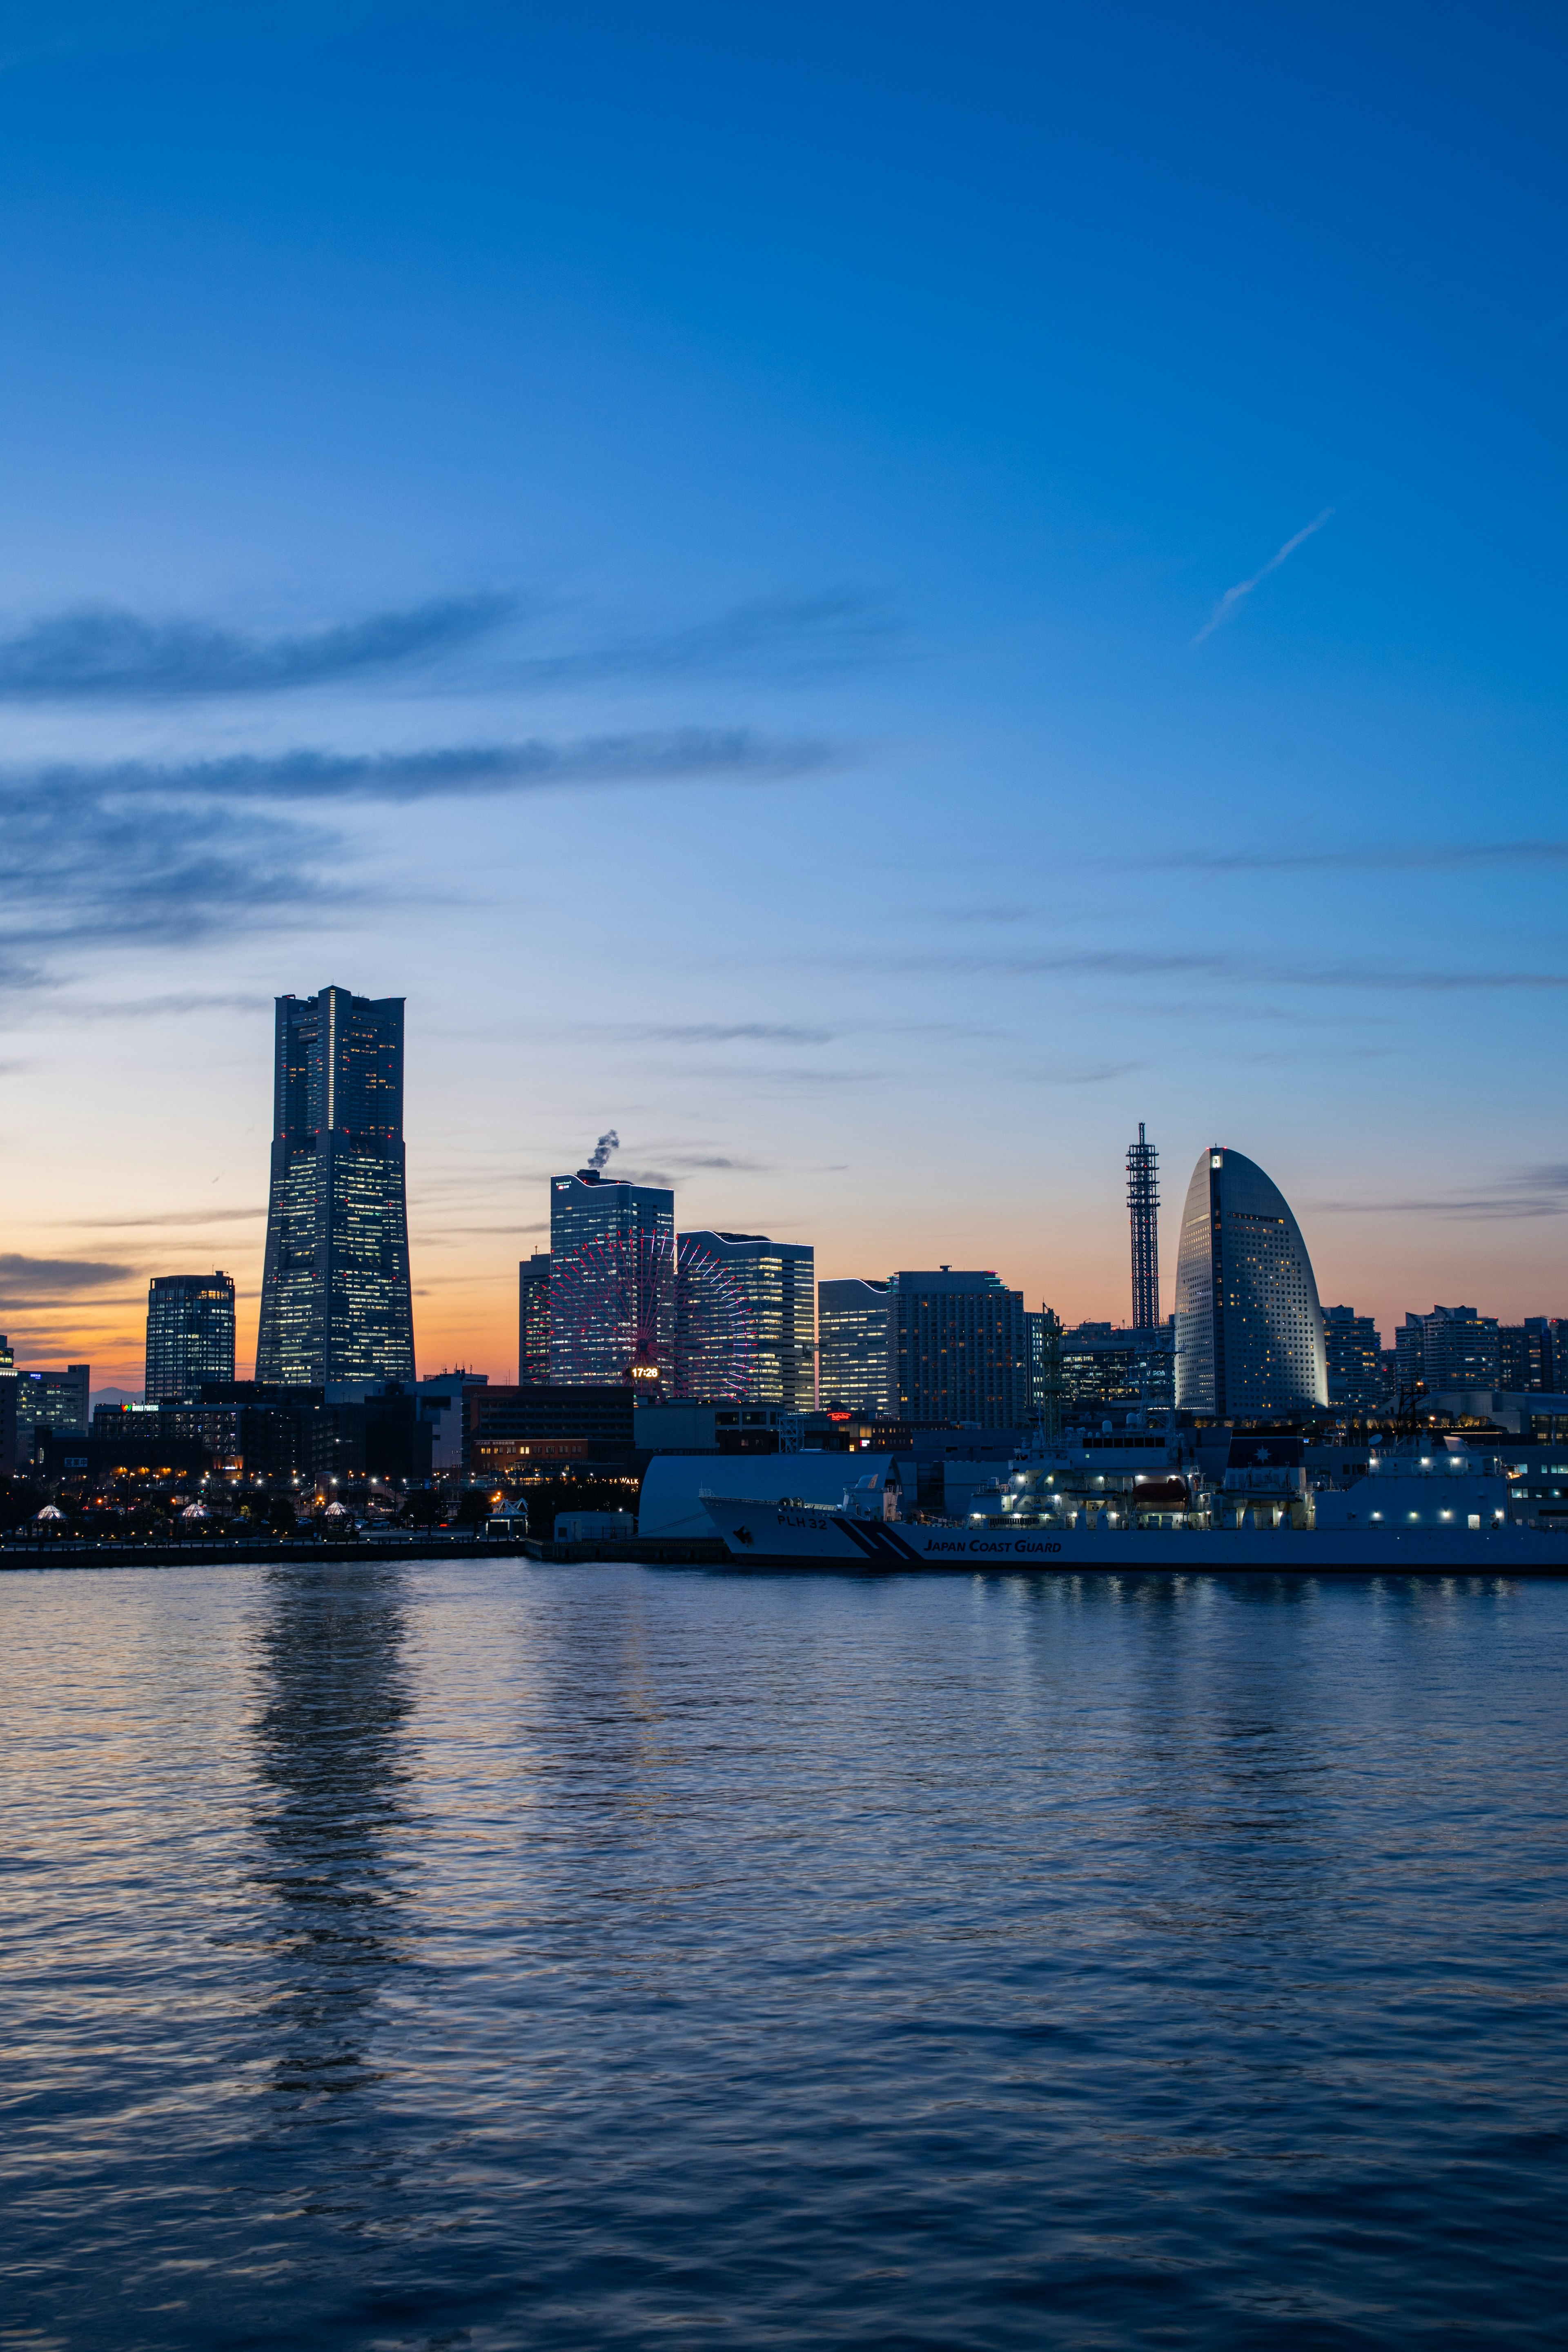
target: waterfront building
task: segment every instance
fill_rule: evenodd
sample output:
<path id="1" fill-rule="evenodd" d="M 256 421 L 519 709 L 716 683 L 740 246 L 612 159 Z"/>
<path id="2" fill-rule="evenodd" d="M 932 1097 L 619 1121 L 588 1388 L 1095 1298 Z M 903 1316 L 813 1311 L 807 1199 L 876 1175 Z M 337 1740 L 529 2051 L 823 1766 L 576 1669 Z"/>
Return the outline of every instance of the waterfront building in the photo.
<path id="1" fill-rule="evenodd" d="M 896 1407 L 891 1370 L 889 1281 L 867 1278 L 840 1278 L 818 1284 L 818 1398 L 824 1406 L 891 1416 Z"/>
<path id="2" fill-rule="evenodd" d="M 19 1370 L 15 1372 L 15 1454 L 17 1465 L 25 1470 L 33 1461 L 40 1431 L 85 1433 L 90 1425 L 90 1367 L 86 1364 L 72 1364 L 64 1369 Z"/>
<path id="3" fill-rule="evenodd" d="M 404 999 L 372 1000 L 330 986 L 314 997 L 277 999 L 270 1192 L 257 1360 L 257 1378 L 263 1382 L 315 1385 L 359 1380 L 412 1381 L 415 1376 L 403 1129 Z"/>
<path id="4" fill-rule="evenodd" d="M 468 1388 L 488 1386 L 488 1375 L 461 1367 L 422 1377 L 411 1387 L 420 1421 L 428 1424 L 430 1434 L 429 1471 L 437 1475 L 459 1472 L 463 1465 L 464 1396 Z M 389 1394 L 405 1393 L 405 1384 L 398 1382 L 357 1381 L 328 1384 L 324 1400 L 331 1404 L 369 1401 Z"/>
<path id="5" fill-rule="evenodd" d="M 536 1250 L 530 1258 L 519 1263 L 519 1379 L 521 1382 L 547 1381 L 550 1376 L 551 1352 L 551 1322 L 550 1297 L 551 1253 L 547 1250 Z"/>
<path id="6" fill-rule="evenodd" d="M 16 1375 L 14 1354 L 7 1339 L 0 1335 L 0 1475 L 13 1475 L 17 1467 L 16 1441 Z"/>
<path id="7" fill-rule="evenodd" d="M 1400 1394 L 1408 1400 L 1422 1386 L 1429 1396 L 1444 1391 L 1491 1390 L 1500 1386 L 1500 1351 L 1498 1319 L 1482 1316 L 1472 1307 L 1462 1305 L 1452 1307 L 1435 1306 L 1428 1315 L 1409 1313 L 1395 1332 L 1396 1377 Z"/>
<path id="8" fill-rule="evenodd" d="M 1132 1326 L 1139 1330 L 1155 1330 L 1161 1323 L 1158 1244 L 1158 1151 L 1146 1141 L 1144 1122 L 1140 1121 L 1137 1143 L 1130 1147 L 1126 1155 L 1127 1190 L 1131 1230 Z"/>
<path id="9" fill-rule="evenodd" d="M 1184 1205 L 1177 1276 L 1175 1328 L 1175 1390 L 1178 1407 L 1224 1419 L 1258 1415 L 1301 1415 L 1327 1407 L 1328 1385 L 1322 1315 L 1310 1260 L 1295 1219 L 1280 1192 L 1260 1168 L 1237 1151 L 1215 1145 L 1199 1156 Z"/>
<path id="10" fill-rule="evenodd" d="M 808 1412 L 816 1403 L 815 1264 L 813 1245 L 775 1242 L 764 1236 L 702 1229 L 678 1236 L 676 1286 L 676 1343 L 673 1394 L 678 1399 L 776 1404 L 790 1412 Z"/>
<path id="11" fill-rule="evenodd" d="M 481 1476 L 517 1476 L 563 1463 L 629 1463 L 633 1455 L 638 1392 L 631 1383 L 619 1380 L 606 1383 L 533 1383 L 469 1388 L 464 1394 L 463 1468 Z"/>
<path id="12" fill-rule="evenodd" d="M 1349 1306 L 1336 1306 L 1323 1310 L 1329 1403 L 1359 1416 L 1376 1411 L 1385 1399 L 1381 1336 L 1372 1317 L 1357 1316 Z"/>
<path id="13" fill-rule="evenodd" d="M 236 1369 L 236 1299 L 234 1277 L 219 1270 L 208 1276 L 168 1276 L 151 1279 L 145 1339 L 144 1401 L 151 1403 L 195 1392 L 203 1381 L 233 1381 Z"/>
<path id="14" fill-rule="evenodd" d="M 893 1276 L 889 1292 L 890 1367 L 898 1417 L 910 1422 L 948 1421 L 987 1428 L 1028 1426 L 1031 1417 L 1029 1350 L 1022 1293 L 1009 1289 L 994 1271 L 956 1271 L 945 1266 L 933 1271 L 901 1271 Z"/>
<path id="15" fill-rule="evenodd" d="M 550 1369 L 552 1384 L 599 1384 L 632 1380 L 635 1370 L 649 1375 L 647 1385 L 668 1384 L 674 1373 L 676 1259 L 673 1191 L 606 1178 L 593 1165 L 551 1179 Z"/>

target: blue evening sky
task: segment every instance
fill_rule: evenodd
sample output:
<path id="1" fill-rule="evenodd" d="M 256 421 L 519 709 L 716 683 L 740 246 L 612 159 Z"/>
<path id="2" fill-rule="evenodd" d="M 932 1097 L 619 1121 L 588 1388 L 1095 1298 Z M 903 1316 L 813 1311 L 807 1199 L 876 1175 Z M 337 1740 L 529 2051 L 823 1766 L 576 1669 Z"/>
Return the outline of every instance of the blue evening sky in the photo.
<path id="1" fill-rule="evenodd" d="M 760 6 L 75 5 L 0 6 L 0 705 L 6 814 L 8 1318 L 24 1353 L 134 1365 L 145 1276 L 217 1260 L 255 1288 L 265 1192 L 270 996 L 332 982 L 409 998 L 409 1136 L 421 1359 L 512 1369 L 514 1262 L 545 1213 L 542 1179 L 616 1126 L 625 1165 L 679 1183 L 680 1219 L 815 1239 L 824 1274 L 944 1262 L 995 1265 L 1071 1316 L 1128 1312 L 1120 1158 L 1142 1117 L 1165 1156 L 1167 1298 L 1185 1174 L 1211 1138 L 1260 1160 L 1299 1211 L 1325 1296 L 1390 1318 L 1443 1298 L 1507 1314 L 1561 1311 L 1562 1135 L 1564 374 L 1564 28 L 1543 8 Z"/>

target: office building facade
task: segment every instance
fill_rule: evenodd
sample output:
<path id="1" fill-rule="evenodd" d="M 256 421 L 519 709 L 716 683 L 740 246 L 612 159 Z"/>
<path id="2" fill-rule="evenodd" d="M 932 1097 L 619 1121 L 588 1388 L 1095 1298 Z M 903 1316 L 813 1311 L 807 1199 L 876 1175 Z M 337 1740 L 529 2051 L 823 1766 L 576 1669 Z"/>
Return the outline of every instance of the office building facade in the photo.
<path id="1" fill-rule="evenodd" d="M 1152 1329 L 1088 1321 L 1061 1330 L 1059 1346 L 1062 1411 L 1065 1423 L 1080 1426 L 1112 1409 L 1168 1408 L 1174 1400 L 1174 1318 Z"/>
<path id="2" fill-rule="evenodd" d="M 1401 1397 L 1408 1402 L 1420 1390 L 1432 1396 L 1440 1392 L 1489 1390 L 1500 1386 L 1500 1349 L 1498 1320 L 1479 1314 L 1474 1307 L 1462 1305 L 1451 1307 L 1435 1306 L 1429 1314 L 1409 1313 L 1394 1333 L 1397 1384 Z"/>
<path id="3" fill-rule="evenodd" d="M 519 1381 L 524 1383 L 549 1381 L 551 1361 L 550 1251 L 535 1251 L 531 1257 L 519 1263 Z"/>
<path id="4" fill-rule="evenodd" d="M 605 1178 L 593 1166 L 551 1180 L 550 1367 L 552 1384 L 605 1384 L 647 1376 L 647 1385 L 668 1385 L 674 1375 L 676 1253 L 673 1191 Z"/>
<path id="5" fill-rule="evenodd" d="M 1498 1328 L 1500 1366 L 1498 1385 L 1507 1392 L 1558 1391 L 1568 1381 L 1568 1328 L 1558 1318 L 1534 1316 L 1517 1325 L 1500 1324 Z"/>
<path id="6" fill-rule="evenodd" d="M 889 1293 L 890 1370 L 898 1418 L 910 1423 L 947 1421 L 986 1428 L 1026 1428 L 1031 1421 L 1031 1378 L 1028 1339 L 1022 1292 L 1010 1290 L 994 1271 L 955 1271 L 945 1267 L 932 1271 L 901 1271 L 892 1277 Z"/>
<path id="7" fill-rule="evenodd" d="M 144 1402 L 154 1403 L 195 1393 L 204 1381 L 234 1381 L 236 1351 L 236 1300 L 234 1278 L 220 1270 L 209 1275 L 153 1277 L 150 1285 L 145 1342 Z"/>
<path id="8" fill-rule="evenodd" d="M 892 1379 L 889 1305 L 890 1284 L 886 1280 L 842 1278 L 820 1283 L 817 1289 L 818 1363 L 817 1393 L 822 1406 L 891 1418 L 896 1405 Z"/>
<path id="9" fill-rule="evenodd" d="M 363 1380 L 413 1381 L 415 1371 L 403 1129 L 404 1000 L 371 1000 L 331 986 L 313 997 L 277 999 L 270 1194 L 256 1373 L 261 1382 L 313 1385 Z"/>
<path id="10" fill-rule="evenodd" d="M 810 1244 L 774 1242 L 764 1236 L 703 1229 L 678 1236 L 674 1397 L 718 1403 L 744 1401 L 795 1412 L 810 1411 L 816 1403 L 815 1255 Z"/>
<path id="11" fill-rule="evenodd" d="M 1356 1415 L 1378 1411 L 1385 1400 L 1381 1336 L 1372 1317 L 1357 1316 L 1350 1307 L 1337 1306 L 1323 1310 L 1329 1403 Z"/>
<path id="12" fill-rule="evenodd" d="M 1238 1416 L 1299 1416 L 1324 1409 L 1329 1402 L 1322 1312 L 1310 1261 L 1295 1219 L 1279 1190 L 1258 1166 L 1238 1152 L 1216 1145 L 1198 1157 L 1184 1206 L 1178 1264 L 1175 1327 L 1175 1391 L 1177 1406 L 1223 1420 Z"/>

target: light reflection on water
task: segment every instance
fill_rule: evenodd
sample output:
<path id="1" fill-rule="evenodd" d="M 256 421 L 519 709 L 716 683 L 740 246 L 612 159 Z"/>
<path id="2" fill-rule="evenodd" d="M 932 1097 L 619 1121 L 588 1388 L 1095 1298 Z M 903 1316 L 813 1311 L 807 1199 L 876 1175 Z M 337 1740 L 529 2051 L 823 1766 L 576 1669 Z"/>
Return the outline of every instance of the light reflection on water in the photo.
<path id="1" fill-rule="evenodd" d="M 5 1577 L 0 1588 L 9 1822 L 3 1955 L 8 2089 L 1 2343 L 32 2347 L 639 2346 L 696 2340 L 808 2346 L 1426 2345 L 1455 2331 L 1521 2347 L 1558 2340 L 1563 2286 L 1566 1586 L 1484 1580 L 959 1577 L 882 1581 L 374 1563 Z"/>

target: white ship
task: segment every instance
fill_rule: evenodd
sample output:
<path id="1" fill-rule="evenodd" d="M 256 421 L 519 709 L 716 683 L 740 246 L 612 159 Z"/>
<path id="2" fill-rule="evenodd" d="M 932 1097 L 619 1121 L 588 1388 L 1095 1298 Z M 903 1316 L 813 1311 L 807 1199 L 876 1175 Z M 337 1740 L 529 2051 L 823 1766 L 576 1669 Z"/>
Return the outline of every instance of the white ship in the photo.
<path id="1" fill-rule="evenodd" d="M 1095 1475 L 1063 1455 L 1044 1454 L 1015 1461 L 989 1485 L 976 1489 L 962 1519 L 903 1518 L 897 1483 L 879 1475 L 849 1479 L 838 1502 L 754 1497 L 704 1488 L 701 1503 L 736 1564 L 761 1569 L 1063 1570 L 1240 1570 L 1279 1573 L 1362 1572 L 1516 1575 L 1568 1573 L 1568 1527 L 1542 1521 L 1514 1493 L 1500 1463 L 1475 1454 L 1464 1442 L 1420 1433 L 1372 1459 L 1366 1475 L 1343 1487 L 1310 1487 L 1300 1437 L 1236 1439 L 1225 1472 L 1205 1479 L 1190 1461 L 1160 1473 Z M 745 1465 L 735 1462 L 734 1485 L 743 1486 Z"/>

